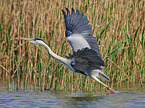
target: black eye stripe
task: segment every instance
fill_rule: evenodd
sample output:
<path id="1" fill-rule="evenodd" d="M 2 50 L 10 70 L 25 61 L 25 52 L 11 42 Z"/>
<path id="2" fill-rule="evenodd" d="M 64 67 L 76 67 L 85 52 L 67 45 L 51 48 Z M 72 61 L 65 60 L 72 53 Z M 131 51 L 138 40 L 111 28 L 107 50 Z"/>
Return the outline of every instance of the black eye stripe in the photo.
<path id="1" fill-rule="evenodd" d="M 34 41 L 39 40 L 43 40 L 40 38 L 34 38 Z"/>

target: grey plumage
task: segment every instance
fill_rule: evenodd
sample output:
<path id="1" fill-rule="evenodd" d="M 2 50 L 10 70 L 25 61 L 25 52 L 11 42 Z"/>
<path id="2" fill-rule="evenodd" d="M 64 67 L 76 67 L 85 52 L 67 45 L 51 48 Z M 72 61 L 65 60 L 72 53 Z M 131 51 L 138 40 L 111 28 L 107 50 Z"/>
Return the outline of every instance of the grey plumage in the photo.
<path id="1" fill-rule="evenodd" d="M 74 54 L 74 59 L 76 63 L 76 67 L 77 66 L 80 64 L 77 62 L 81 62 L 79 63 L 83 62 L 84 61 L 83 60 L 87 62 L 84 62 L 84 63 L 90 67 L 92 69 L 97 69 L 95 68 L 100 69 L 101 69 L 100 66 L 104 66 L 104 62 L 101 58 L 101 57 L 98 56 L 97 52 L 96 52 L 93 50 L 88 48 L 84 48 L 80 50 L 79 49 L 76 53 L 75 50 L 73 54 Z"/>
<path id="2" fill-rule="evenodd" d="M 73 55 L 69 54 L 70 55 L 65 57 L 68 59 L 71 59 L 73 64 L 72 66 L 75 70 L 75 72 L 83 74 L 88 76 L 90 75 L 92 70 L 97 70 L 102 69 L 101 66 L 104 66 L 104 61 L 96 54 L 98 53 L 93 50 L 88 48 L 84 48 L 80 50 L 79 49 L 76 53 L 74 50 Z M 96 74 L 105 80 L 110 81 L 110 80 L 104 73 L 100 71 L 98 74 L 96 71 Z"/>

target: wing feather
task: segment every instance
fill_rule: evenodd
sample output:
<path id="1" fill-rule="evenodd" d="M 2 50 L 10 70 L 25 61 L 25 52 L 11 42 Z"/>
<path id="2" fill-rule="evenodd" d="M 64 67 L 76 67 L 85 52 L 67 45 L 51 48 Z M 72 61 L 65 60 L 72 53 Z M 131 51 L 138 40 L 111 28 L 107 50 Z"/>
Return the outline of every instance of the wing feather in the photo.
<path id="1" fill-rule="evenodd" d="M 84 48 L 80 50 L 78 50 L 78 51 L 73 53 L 73 55 L 75 59 L 76 62 L 78 59 L 87 60 L 87 63 L 91 66 L 95 67 L 100 68 L 99 66 L 104 66 L 104 63 L 102 59 L 100 59 L 102 58 L 96 55 L 98 55 L 97 52 L 96 52 L 93 50 L 86 47 L 87 48 Z"/>
<path id="2" fill-rule="evenodd" d="M 69 55 L 72 60 L 72 56 L 74 60 L 74 63 L 75 61 L 73 68 L 79 71 L 83 72 L 85 72 L 83 73 L 87 75 L 87 73 L 84 73 L 87 72 L 87 70 L 100 69 L 102 69 L 101 65 L 102 66 L 104 66 L 104 61 L 100 58 L 102 57 L 97 56 L 96 52 L 93 50 L 88 48 L 84 48 L 80 50 L 79 49 L 76 53 L 74 50 L 73 55 L 73 56 L 71 54 L 71 56 Z"/>
<path id="3" fill-rule="evenodd" d="M 101 57 L 100 51 L 98 46 L 97 43 L 96 39 L 92 34 L 92 29 L 90 23 L 89 25 L 89 21 L 86 16 L 85 17 L 82 11 L 81 13 L 77 10 L 75 11 L 72 7 L 72 11 L 71 15 L 69 9 L 66 8 L 67 12 L 66 13 L 63 9 L 62 11 L 64 16 L 66 29 L 65 36 L 66 34 L 67 39 L 69 42 L 73 50 L 73 51 L 77 52 L 78 49 L 86 48 L 87 47 L 95 51 L 96 51 L 98 56 Z M 84 44 L 85 43 L 87 44 Z"/>

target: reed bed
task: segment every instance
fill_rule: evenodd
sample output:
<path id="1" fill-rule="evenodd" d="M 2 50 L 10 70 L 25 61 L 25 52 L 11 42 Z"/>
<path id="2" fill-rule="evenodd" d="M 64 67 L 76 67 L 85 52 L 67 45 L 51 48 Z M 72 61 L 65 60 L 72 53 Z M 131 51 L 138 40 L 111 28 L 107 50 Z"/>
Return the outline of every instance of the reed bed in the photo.
<path id="1" fill-rule="evenodd" d="M 106 84 L 116 89 L 119 86 L 123 87 L 126 82 L 128 87 L 132 84 L 141 87 L 145 80 L 145 55 L 144 57 L 145 49 L 145 41 L 144 37 L 145 23 L 145 19 L 144 15 L 145 11 L 145 4 L 144 0 L 6 0 L 8 1 L 2 0 L 0 2 L 0 60 L 0 80 L 4 85 L 8 85 L 7 88 L 20 89 L 24 90 L 28 88 L 35 89 L 40 88 L 42 91 L 46 89 L 51 90 L 61 91 L 59 90 L 68 91 L 92 91 L 105 90 L 104 87 L 95 81 L 83 75 L 75 74 L 71 72 L 63 65 L 58 63 L 49 56 L 44 48 L 38 45 L 34 45 L 28 42 L 20 40 L 20 37 L 31 38 L 38 37 L 43 39 L 51 48 L 55 53 L 63 57 L 69 53 L 73 52 L 71 48 L 65 37 L 65 27 L 63 15 L 61 9 L 69 8 L 69 9 L 73 8 L 82 11 L 86 15 L 89 20 L 93 30 L 93 35 L 96 36 L 97 41 L 100 46 L 100 50 L 104 61 L 106 65 L 103 70 L 106 75 L 111 78 L 112 82 Z"/>

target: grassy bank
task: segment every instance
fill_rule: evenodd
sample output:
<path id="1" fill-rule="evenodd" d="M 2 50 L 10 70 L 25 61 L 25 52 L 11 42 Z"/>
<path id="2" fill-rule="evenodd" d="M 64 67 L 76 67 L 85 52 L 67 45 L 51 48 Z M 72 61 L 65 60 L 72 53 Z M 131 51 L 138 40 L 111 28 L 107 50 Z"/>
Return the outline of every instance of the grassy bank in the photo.
<path id="1" fill-rule="evenodd" d="M 61 9 L 69 8 L 69 9 L 73 8 L 82 11 L 86 15 L 89 20 L 93 30 L 93 35 L 95 35 L 100 48 L 101 53 L 106 65 L 103 71 L 113 82 L 107 84 L 113 87 L 119 86 L 123 83 L 132 83 L 140 85 L 145 81 L 145 62 L 144 58 L 145 48 L 144 37 L 145 23 L 144 10 L 145 4 L 144 0 L 129 0 L 131 1 L 123 0 L 112 1 L 110 0 L 100 0 L 96 1 L 86 0 L 53 0 L 20 0 L 8 0 L 6 3 L 5 0 L 1 0 L 0 5 L 0 63 L 0 81 L 4 83 L 11 84 L 17 89 L 31 87 L 33 84 L 33 89 L 37 89 L 35 88 L 38 87 L 43 90 L 45 89 L 56 90 L 70 90 L 82 91 L 80 90 L 88 91 L 97 90 L 101 88 L 102 86 L 89 78 L 85 76 L 72 73 L 68 69 L 51 58 L 43 47 L 29 43 L 25 41 L 22 41 L 18 38 L 23 37 L 27 38 L 38 37 L 42 38 L 51 48 L 55 53 L 63 57 L 68 53 L 72 52 L 71 48 L 65 37 L 65 28 L 63 15 Z"/>

